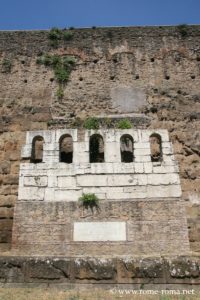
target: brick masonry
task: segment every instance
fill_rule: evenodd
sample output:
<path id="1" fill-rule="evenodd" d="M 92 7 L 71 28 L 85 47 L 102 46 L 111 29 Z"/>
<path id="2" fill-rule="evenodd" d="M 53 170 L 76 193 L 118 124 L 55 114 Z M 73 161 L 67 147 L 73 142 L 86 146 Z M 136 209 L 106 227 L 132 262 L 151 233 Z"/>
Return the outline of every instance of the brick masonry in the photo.
<path id="1" fill-rule="evenodd" d="M 145 201 L 140 200 L 134 201 L 101 201 L 98 209 L 83 209 L 77 202 L 29 201 L 19 201 L 16 206 L 13 233 L 13 253 L 21 255 L 45 255 L 84 256 L 92 256 L 135 255 L 166 255 L 189 253 L 189 247 L 187 225 L 185 216 L 185 209 L 181 201 L 175 199 L 163 200 L 158 199 Z M 73 240 L 74 228 L 74 222 L 109 222 L 126 222 L 126 232 L 127 236 L 126 241 L 116 242 L 102 241 L 94 242 L 79 242 Z"/>

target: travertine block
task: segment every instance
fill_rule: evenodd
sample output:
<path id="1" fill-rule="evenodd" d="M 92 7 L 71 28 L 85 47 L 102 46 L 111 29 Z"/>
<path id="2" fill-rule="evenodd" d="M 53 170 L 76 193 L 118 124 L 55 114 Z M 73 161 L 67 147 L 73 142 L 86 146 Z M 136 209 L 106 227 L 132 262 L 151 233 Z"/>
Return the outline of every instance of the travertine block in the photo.
<path id="1" fill-rule="evenodd" d="M 45 188 L 31 187 L 21 187 L 19 190 L 18 196 L 18 200 L 26 200 L 28 201 L 33 200 L 37 200 L 41 201 L 45 199 L 44 198 Z"/>
<path id="2" fill-rule="evenodd" d="M 118 175 L 108 175 L 108 186 L 122 186 L 139 185 L 143 185 L 147 184 L 147 176 L 144 174 L 131 174 L 127 175 L 127 174 L 120 175 L 116 174 Z"/>
<path id="3" fill-rule="evenodd" d="M 109 142 L 115 142 L 116 140 L 115 130 L 113 129 L 108 130 L 106 131 L 105 140 L 104 142 L 106 143 Z"/>
<path id="4" fill-rule="evenodd" d="M 135 157 L 134 161 L 137 162 L 142 162 L 140 163 L 147 162 L 151 162 L 151 158 L 150 155 L 144 155 L 146 156 L 139 155 L 135 156 Z"/>
<path id="5" fill-rule="evenodd" d="M 44 145 L 43 155 L 43 159 L 44 161 L 44 157 L 47 156 L 49 157 L 54 156 L 56 157 L 59 156 L 59 150 L 50 150 L 46 149 L 46 146 Z M 47 148 L 49 147 L 48 145 Z M 51 143 L 50 145 L 52 145 Z"/>
<path id="6" fill-rule="evenodd" d="M 144 164 L 139 162 L 135 162 L 134 165 L 135 173 L 144 173 Z"/>
<path id="7" fill-rule="evenodd" d="M 44 187 L 48 185 L 48 180 L 47 176 L 24 176 L 23 181 L 24 186 L 34 186 L 38 187 L 42 186 Z"/>
<path id="8" fill-rule="evenodd" d="M 58 182 L 58 188 L 65 188 L 72 189 L 76 188 L 76 179 L 75 177 L 67 176 L 59 176 L 58 178 L 57 176 Z"/>
<path id="9" fill-rule="evenodd" d="M 77 178 L 77 186 L 83 186 L 81 187 L 88 186 L 107 186 L 107 175 L 78 175 Z"/>
<path id="10" fill-rule="evenodd" d="M 59 161 L 59 153 L 58 153 L 54 155 L 46 155 L 44 154 L 43 158 L 43 162 L 58 163 Z"/>
<path id="11" fill-rule="evenodd" d="M 113 165 L 115 164 L 109 163 L 93 163 L 89 165 L 91 166 L 91 168 L 91 170 L 90 168 L 92 174 L 110 174 L 108 173 L 112 174 L 114 172 L 113 169 L 114 168 Z"/>
<path id="12" fill-rule="evenodd" d="M 177 197 L 181 197 L 181 193 L 182 194 L 180 185 L 174 185 L 158 186 L 154 186 L 150 185 L 148 186 L 147 187 L 147 197 L 150 198 L 164 198 Z"/>
<path id="13" fill-rule="evenodd" d="M 32 145 L 30 144 L 23 146 L 21 152 L 21 157 L 24 158 L 30 158 L 31 156 L 32 149 Z"/>
<path id="14" fill-rule="evenodd" d="M 119 162 L 121 161 L 120 144 L 116 142 L 107 142 L 105 146 L 104 157 L 105 155 L 105 162 Z"/>
<path id="15" fill-rule="evenodd" d="M 163 175 L 157 174 L 148 174 L 147 177 L 147 181 L 149 185 L 167 185 L 176 184 L 180 184 L 180 180 L 178 174 L 172 173 L 170 174 L 161 174 Z"/>
<path id="16" fill-rule="evenodd" d="M 144 168 L 144 173 L 152 173 L 153 171 L 153 166 L 152 162 L 146 162 L 143 164 Z"/>
<path id="17" fill-rule="evenodd" d="M 89 144 L 84 142 L 76 142 L 75 144 L 74 142 L 73 157 L 73 162 L 76 163 L 89 163 Z"/>
<path id="18" fill-rule="evenodd" d="M 53 200 L 58 201 L 78 201 L 79 197 L 82 195 L 82 191 L 80 190 L 74 190 L 62 189 L 58 189 L 60 190 L 55 189 L 55 199 Z"/>
<path id="19" fill-rule="evenodd" d="M 134 149 L 149 149 L 150 151 L 150 146 L 149 142 L 135 142 L 134 145 Z"/>
<path id="20" fill-rule="evenodd" d="M 58 186 L 57 177 L 56 175 L 48 175 L 48 187 L 55 188 Z"/>
<path id="21" fill-rule="evenodd" d="M 50 154 L 50 155 L 54 154 L 54 151 L 56 154 L 58 150 L 59 152 L 59 143 L 44 143 L 43 150 L 46 154 Z"/>
<path id="22" fill-rule="evenodd" d="M 166 162 L 173 162 L 175 159 L 174 155 L 172 154 L 163 154 L 163 161 Z"/>
<path id="23" fill-rule="evenodd" d="M 63 162 L 64 166 L 64 167 L 60 169 L 59 168 L 59 166 L 61 163 L 58 164 L 58 169 L 56 170 L 54 170 L 56 171 L 52 173 L 52 170 L 50 170 L 48 171 L 48 175 L 52 175 L 55 174 L 57 176 L 72 176 L 77 174 L 75 169 L 75 165 L 73 164 L 64 164 Z"/>
<path id="24" fill-rule="evenodd" d="M 167 173 L 165 174 L 170 173 L 178 173 L 179 171 L 178 165 L 169 165 L 164 164 L 157 166 L 153 166 L 153 173 L 161 173 L 159 174 Z"/>
<path id="25" fill-rule="evenodd" d="M 151 154 L 150 148 L 142 148 L 140 149 L 135 149 L 134 151 L 134 155 L 135 157 L 140 156 L 146 156 L 146 155 L 150 156 Z"/>
<path id="26" fill-rule="evenodd" d="M 27 163 L 20 163 L 20 171 L 28 170 L 32 170 L 37 168 L 38 165 L 41 165 L 39 164 L 33 164 L 29 163 L 25 162 Z"/>
<path id="27" fill-rule="evenodd" d="M 24 169 L 21 173 L 20 171 L 20 176 L 24 175 L 25 176 L 43 176 L 47 175 L 48 170 L 41 169 L 41 170 L 34 169 L 30 170 L 32 169 L 28 170 L 29 169 L 25 170 Z"/>
<path id="28" fill-rule="evenodd" d="M 55 199 L 55 188 L 51 188 L 49 187 L 45 189 L 44 200 L 47 201 L 54 201 Z"/>
<path id="29" fill-rule="evenodd" d="M 147 195 L 146 192 L 145 192 L 141 190 L 141 192 L 137 187 L 137 189 L 131 192 L 116 193 L 114 192 L 110 193 L 109 191 L 107 194 L 107 199 L 110 200 L 128 200 L 135 199 L 139 198 L 137 199 L 142 199 L 146 198 Z M 126 188 L 123 189 L 126 190 Z"/>

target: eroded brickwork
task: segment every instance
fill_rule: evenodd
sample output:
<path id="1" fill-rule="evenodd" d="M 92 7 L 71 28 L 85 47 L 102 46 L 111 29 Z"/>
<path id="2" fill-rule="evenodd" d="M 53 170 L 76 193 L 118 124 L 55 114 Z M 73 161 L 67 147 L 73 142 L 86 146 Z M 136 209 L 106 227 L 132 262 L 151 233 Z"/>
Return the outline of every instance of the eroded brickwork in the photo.
<path id="1" fill-rule="evenodd" d="M 16 206 L 15 214 L 13 238 L 13 253 L 24 255 L 44 255 L 85 256 L 94 256 L 133 255 L 169 255 L 176 254 L 176 255 L 189 253 L 189 248 L 187 226 L 185 215 L 185 209 L 181 201 L 172 198 L 170 199 L 142 200 L 138 199 L 134 201 L 101 201 L 98 209 L 84 209 L 76 202 L 56 201 L 19 201 Z M 126 241 L 82 241 L 74 241 L 74 223 L 79 222 L 91 222 L 91 228 L 95 230 L 95 222 L 126 222 L 126 232 L 127 236 Z M 96 232 L 93 232 L 94 237 Z"/>

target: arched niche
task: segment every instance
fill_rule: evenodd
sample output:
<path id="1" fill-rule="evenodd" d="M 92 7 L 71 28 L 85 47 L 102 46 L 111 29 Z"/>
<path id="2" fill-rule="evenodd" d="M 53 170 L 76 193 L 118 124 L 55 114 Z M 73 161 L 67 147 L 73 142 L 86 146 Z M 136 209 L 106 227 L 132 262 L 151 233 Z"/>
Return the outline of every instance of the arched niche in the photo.
<path id="1" fill-rule="evenodd" d="M 44 140 L 42 136 L 37 136 L 33 138 L 32 144 L 31 161 L 33 163 L 41 163 L 43 160 L 43 148 Z"/>
<path id="2" fill-rule="evenodd" d="M 121 162 L 129 163 L 134 161 L 134 142 L 132 136 L 128 134 L 124 134 L 120 139 L 120 144 L 121 158 Z"/>
<path id="3" fill-rule="evenodd" d="M 89 145 L 90 163 L 100 163 L 104 162 L 104 144 L 103 137 L 99 134 L 92 134 L 94 135 L 90 136 Z"/>
<path id="4" fill-rule="evenodd" d="M 156 133 L 153 133 L 150 137 L 150 143 L 151 157 L 151 161 L 154 162 L 158 162 L 162 161 L 162 140 L 160 135 Z"/>
<path id="5" fill-rule="evenodd" d="M 66 134 L 62 136 L 61 137 L 59 143 L 59 160 L 60 162 L 64 162 L 69 164 L 73 162 L 73 140 L 71 135 L 67 134 Z"/>

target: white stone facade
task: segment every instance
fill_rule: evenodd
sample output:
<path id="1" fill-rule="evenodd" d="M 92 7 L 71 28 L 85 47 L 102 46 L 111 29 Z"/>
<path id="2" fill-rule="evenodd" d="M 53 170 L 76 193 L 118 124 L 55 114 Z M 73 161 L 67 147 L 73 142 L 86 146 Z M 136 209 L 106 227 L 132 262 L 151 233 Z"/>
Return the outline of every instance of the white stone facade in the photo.
<path id="1" fill-rule="evenodd" d="M 35 131 L 27 132 L 26 143 L 22 150 L 22 158 L 27 159 L 31 157 L 32 142 L 35 136 L 41 136 L 44 138 L 43 155 L 43 162 L 35 164 L 26 162 L 20 164 L 19 192 L 18 201 L 32 200 L 41 201 L 77 201 L 83 193 L 95 193 L 100 199 L 110 201 L 146 199 L 152 198 L 156 199 L 165 198 L 179 198 L 181 195 L 181 191 L 178 166 L 173 154 L 173 149 L 167 130 L 150 130 L 130 129 L 120 130 L 116 129 L 98 130 L 86 130 L 84 140 L 79 141 L 77 129 L 61 129 L 63 130 L 41 131 Z M 104 138 L 104 154 L 105 162 L 101 163 L 89 163 L 89 140 L 90 136 L 97 133 Z M 72 135 L 73 143 L 73 161 L 71 164 L 59 162 L 59 139 L 66 134 Z M 134 161 L 130 163 L 122 163 L 120 151 L 120 139 L 123 134 L 128 134 L 133 137 L 134 145 Z M 151 162 L 151 153 L 149 139 L 152 133 L 160 134 L 162 142 L 162 162 Z"/>

